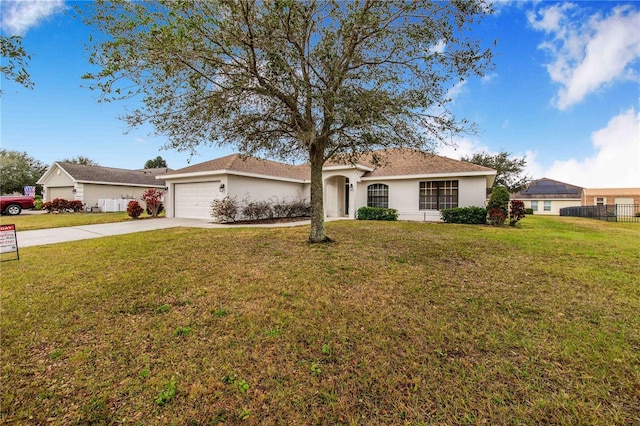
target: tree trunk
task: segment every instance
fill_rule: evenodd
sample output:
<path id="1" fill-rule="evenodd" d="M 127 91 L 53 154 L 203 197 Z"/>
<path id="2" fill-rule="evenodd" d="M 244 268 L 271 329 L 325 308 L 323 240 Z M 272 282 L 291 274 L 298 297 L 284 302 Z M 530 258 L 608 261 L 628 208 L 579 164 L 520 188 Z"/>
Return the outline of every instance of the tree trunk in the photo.
<path id="1" fill-rule="evenodd" d="M 311 226 L 309 239 L 309 243 L 322 243 L 332 241 L 325 235 L 324 220 L 323 179 L 322 172 L 324 163 L 322 154 L 316 152 L 312 149 L 310 154 L 311 172 L 311 185 L 310 189 L 311 199 Z"/>

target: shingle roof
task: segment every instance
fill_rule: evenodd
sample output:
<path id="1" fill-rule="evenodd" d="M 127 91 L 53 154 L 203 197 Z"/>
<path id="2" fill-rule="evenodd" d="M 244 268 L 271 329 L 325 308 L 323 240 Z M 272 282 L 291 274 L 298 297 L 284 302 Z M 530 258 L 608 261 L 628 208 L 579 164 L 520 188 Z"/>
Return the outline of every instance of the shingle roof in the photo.
<path id="1" fill-rule="evenodd" d="M 308 166 L 304 165 L 291 165 L 273 161 L 251 157 L 244 157 L 238 154 L 230 155 L 169 172 L 167 176 L 192 173 L 219 171 L 231 171 L 300 180 L 307 180 L 310 176 L 310 172 Z"/>
<path id="2" fill-rule="evenodd" d="M 358 163 L 374 169 L 373 171 L 365 173 L 364 177 L 382 177 L 416 175 L 446 174 L 455 173 L 471 173 L 476 172 L 490 174 L 495 173 L 495 170 L 486 167 L 425 152 L 406 149 L 389 149 L 379 151 L 363 156 Z M 376 165 L 373 160 L 374 155 L 380 158 L 380 164 Z"/>
<path id="3" fill-rule="evenodd" d="M 93 166 L 64 162 L 57 162 L 56 164 L 69 174 L 74 180 L 82 182 L 94 182 L 130 185 L 155 186 L 164 186 L 164 181 L 154 177 L 171 169 L 163 169 L 133 170 L 97 166 Z"/>
<path id="4" fill-rule="evenodd" d="M 580 198 L 583 188 L 573 185 L 557 181 L 547 178 L 542 178 L 531 182 L 527 188 L 517 193 L 511 195 L 512 199 L 554 198 L 563 199 L 571 199 Z"/>
<path id="5" fill-rule="evenodd" d="M 363 177 L 380 177 L 476 172 L 491 174 L 496 173 L 493 169 L 436 155 L 412 150 L 391 149 L 378 151 L 362 157 L 357 163 L 374 170 L 364 173 Z M 230 155 L 170 172 L 166 176 L 203 172 L 209 172 L 221 170 L 240 172 L 294 179 L 306 180 L 310 178 L 309 164 L 293 165 L 250 157 L 245 158 L 237 154 Z M 325 167 L 349 165 L 347 162 L 336 161 L 325 164 Z M 374 155 L 380 158 L 381 162 L 376 165 L 374 161 Z"/>

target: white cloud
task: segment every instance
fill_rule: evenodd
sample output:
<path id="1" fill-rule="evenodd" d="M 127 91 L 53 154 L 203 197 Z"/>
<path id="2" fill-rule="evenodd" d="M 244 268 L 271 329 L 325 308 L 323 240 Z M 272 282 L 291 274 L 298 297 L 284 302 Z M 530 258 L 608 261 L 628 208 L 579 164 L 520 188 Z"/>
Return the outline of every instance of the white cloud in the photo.
<path id="1" fill-rule="evenodd" d="M 2 31 L 12 35 L 25 35 L 28 30 L 33 27 L 38 25 L 41 21 L 52 15 L 60 12 L 65 9 L 65 5 L 64 0 L 44 0 L 30 1 L 26 0 L 16 1 L 3 1 L 1 10 L 2 16 Z"/>
<path id="2" fill-rule="evenodd" d="M 475 153 L 481 151 L 490 152 L 489 148 L 483 145 L 480 141 L 466 137 L 454 137 L 449 145 L 442 145 L 437 147 L 436 152 L 439 155 L 454 159 L 459 159 L 462 157 L 469 157 Z"/>
<path id="3" fill-rule="evenodd" d="M 461 81 L 457 83 L 448 90 L 447 94 L 447 98 L 451 100 L 451 102 L 455 102 L 456 98 L 462 93 L 464 88 L 466 85 L 467 81 L 465 80 L 466 81 Z"/>
<path id="4" fill-rule="evenodd" d="M 597 151 L 595 156 L 579 160 L 575 159 L 554 162 L 551 167 L 542 173 L 535 173 L 534 176 L 539 177 L 543 176 L 584 187 L 596 188 L 607 187 L 640 187 L 640 112 L 636 112 L 633 107 L 612 118 L 605 128 L 595 131 L 592 135 L 593 144 Z"/>
<path id="5" fill-rule="evenodd" d="M 446 48 L 446 42 L 443 38 L 434 45 L 430 47 L 429 46 L 428 53 L 431 54 L 441 54 L 445 52 Z"/>
<path id="6" fill-rule="evenodd" d="M 637 74 L 631 66 L 640 59 L 640 32 L 637 27 L 640 20 L 640 12 L 630 5 L 615 7 L 607 17 L 598 13 L 585 20 L 580 14 L 581 10 L 575 5 L 568 2 L 542 8 L 536 13 L 528 12 L 528 21 L 533 28 L 545 32 L 547 38 L 539 47 L 549 52 L 553 59 L 546 67 L 552 80 L 562 85 L 553 103 L 560 109 L 564 110 L 573 105 L 580 102 L 589 94 L 616 80 L 629 79 L 637 79 Z"/>

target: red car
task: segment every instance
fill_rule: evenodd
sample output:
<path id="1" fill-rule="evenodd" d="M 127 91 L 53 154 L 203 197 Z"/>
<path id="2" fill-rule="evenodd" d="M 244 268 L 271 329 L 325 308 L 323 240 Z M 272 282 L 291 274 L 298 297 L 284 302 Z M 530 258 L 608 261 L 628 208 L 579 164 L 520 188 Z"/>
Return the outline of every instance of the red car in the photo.
<path id="1" fill-rule="evenodd" d="M 0 213 L 10 215 L 19 215 L 23 209 L 30 209 L 34 207 L 34 198 L 26 196 L 0 196 Z"/>

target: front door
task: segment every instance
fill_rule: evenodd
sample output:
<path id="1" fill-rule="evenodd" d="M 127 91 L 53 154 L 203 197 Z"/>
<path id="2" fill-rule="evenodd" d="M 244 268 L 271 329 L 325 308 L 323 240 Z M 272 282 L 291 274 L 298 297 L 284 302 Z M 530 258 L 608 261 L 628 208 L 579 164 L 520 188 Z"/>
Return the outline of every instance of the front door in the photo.
<path id="1" fill-rule="evenodd" d="M 345 178 L 344 203 L 344 214 L 345 216 L 349 216 L 349 195 L 350 189 L 349 178 Z"/>

